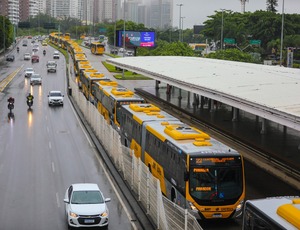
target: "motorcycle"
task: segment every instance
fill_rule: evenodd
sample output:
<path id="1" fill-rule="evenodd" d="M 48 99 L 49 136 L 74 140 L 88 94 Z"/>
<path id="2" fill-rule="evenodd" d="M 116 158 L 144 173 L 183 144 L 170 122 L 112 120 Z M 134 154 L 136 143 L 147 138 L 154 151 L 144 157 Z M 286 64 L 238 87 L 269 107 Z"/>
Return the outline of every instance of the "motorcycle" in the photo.
<path id="1" fill-rule="evenodd" d="M 33 100 L 27 99 L 27 104 L 29 108 L 30 110 L 33 104 Z"/>
<path id="2" fill-rule="evenodd" d="M 17 53 L 19 53 L 19 47 L 17 47 Z"/>
<path id="3" fill-rule="evenodd" d="M 44 57 L 46 54 L 46 50 L 44 50 L 43 53 Z"/>
<path id="4" fill-rule="evenodd" d="M 12 111 L 14 108 L 14 104 L 11 102 L 8 103 L 8 108 L 10 111 L 11 114 L 12 112 Z"/>

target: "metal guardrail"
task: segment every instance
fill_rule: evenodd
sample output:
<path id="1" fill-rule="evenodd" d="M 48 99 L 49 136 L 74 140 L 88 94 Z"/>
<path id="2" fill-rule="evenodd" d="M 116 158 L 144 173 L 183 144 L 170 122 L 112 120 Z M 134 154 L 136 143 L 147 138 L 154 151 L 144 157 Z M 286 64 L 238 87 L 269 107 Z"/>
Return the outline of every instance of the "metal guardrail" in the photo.
<path id="1" fill-rule="evenodd" d="M 98 138 L 117 168 L 121 173 L 124 179 L 130 187 L 136 198 L 143 207 L 150 219 L 154 222 L 156 229 L 169 230 L 202 230 L 202 229 L 195 217 L 191 213 L 172 202 L 162 195 L 159 180 L 152 176 L 148 168 L 140 159 L 135 157 L 131 150 L 122 145 L 120 140 L 120 136 L 117 131 L 112 128 L 98 111 L 94 105 L 87 101 L 84 95 L 80 92 L 76 83 L 69 77 L 69 91 L 71 87 L 72 96 L 97 137 Z"/>

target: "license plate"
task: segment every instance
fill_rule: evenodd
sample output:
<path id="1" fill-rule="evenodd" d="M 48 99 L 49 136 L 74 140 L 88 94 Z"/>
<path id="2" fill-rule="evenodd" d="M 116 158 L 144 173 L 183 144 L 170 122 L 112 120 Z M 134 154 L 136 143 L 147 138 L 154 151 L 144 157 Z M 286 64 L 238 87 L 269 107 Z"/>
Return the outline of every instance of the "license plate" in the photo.
<path id="1" fill-rule="evenodd" d="M 213 216 L 211 217 L 216 218 L 222 218 L 222 214 L 213 214 Z"/>
<path id="2" fill-rule="evenodd" d="M 84 223 L 94 223 L 96 221 L 93 219 L 86 219 L 85 218 Z"/>

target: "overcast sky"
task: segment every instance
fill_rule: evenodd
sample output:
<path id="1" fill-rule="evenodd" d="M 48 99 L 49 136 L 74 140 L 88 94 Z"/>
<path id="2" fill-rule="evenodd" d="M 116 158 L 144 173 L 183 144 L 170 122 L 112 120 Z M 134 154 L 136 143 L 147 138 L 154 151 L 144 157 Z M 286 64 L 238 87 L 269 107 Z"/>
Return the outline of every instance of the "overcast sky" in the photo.
<path id="1" fill-rule="evenodd" d="M 183 28 L 193 28 L 193 25 L 202 25 L 204 21 L 208 20 L 207 16 L 214 15 L 214 11 L 221 11 L 221 9 L 231 10 L 235 12 L 241 12 L 241 0 L 174 0 L 173 19 L 173 26 L 178 28 L 179 24 L 179 15 L 180 7 L 176 4 L 184 4 L 181 8 L 181 17 L 183 17 Z M 284 1 L 284 13 L 295 13 L 300 14 L 300 0 L 282 0 L 278 0 L 278 7 L 276 8 L 278 13 L 282 13 L 282 5 Z M 253 12 L 257 10 L 266 10 L 266 0 L 250 0 L 246 2 L 245 11 Z"/>

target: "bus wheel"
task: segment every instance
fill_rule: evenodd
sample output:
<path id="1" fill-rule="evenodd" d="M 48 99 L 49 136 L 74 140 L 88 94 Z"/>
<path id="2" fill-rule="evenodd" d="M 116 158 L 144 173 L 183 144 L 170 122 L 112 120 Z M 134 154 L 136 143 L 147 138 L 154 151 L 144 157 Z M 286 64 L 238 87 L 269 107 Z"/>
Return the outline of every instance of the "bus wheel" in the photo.
<path id="1" fill-rule="evenodd" d="M 148 168 L 150 173 L 152 173 L 151 169 L 151 165 L 149 164 L 148 163 Z"/>

